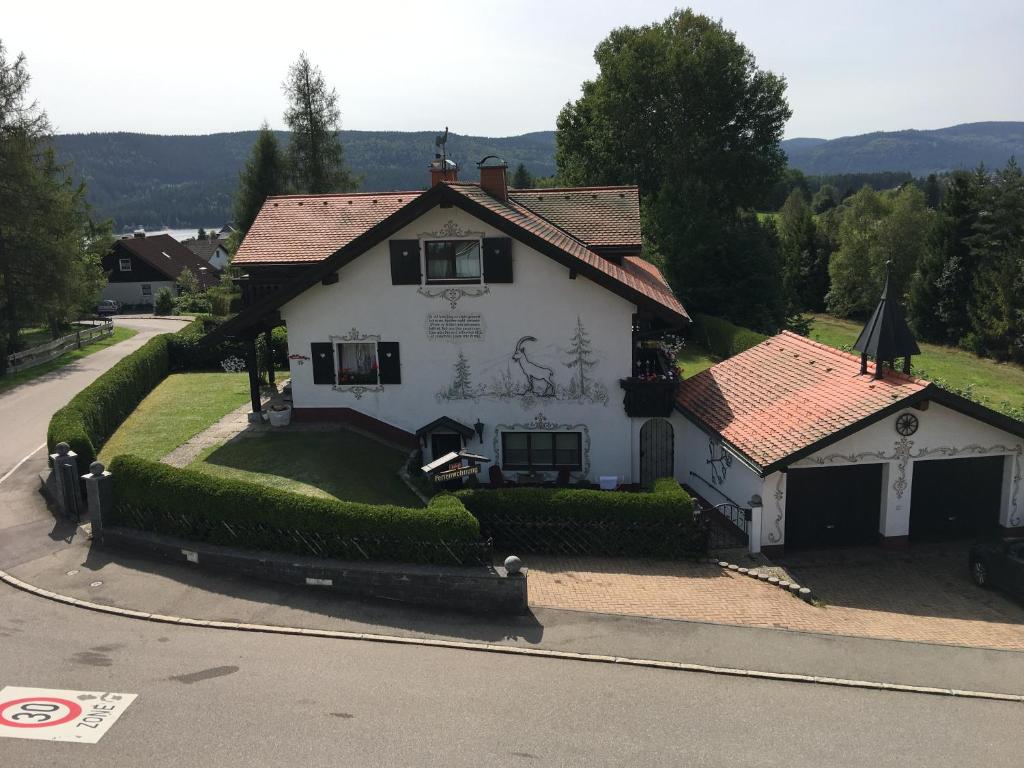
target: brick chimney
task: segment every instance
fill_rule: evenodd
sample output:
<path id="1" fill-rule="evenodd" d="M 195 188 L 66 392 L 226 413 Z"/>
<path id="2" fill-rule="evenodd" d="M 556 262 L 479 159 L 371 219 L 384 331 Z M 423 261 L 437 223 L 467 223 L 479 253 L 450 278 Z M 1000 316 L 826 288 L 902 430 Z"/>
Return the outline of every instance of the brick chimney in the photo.
<path id="1" fill-rule="evenodd" d="M 480 172 L 480 186 L 485 192 L 498 199 L 504 201 L 508 200 L 507 163 L 502 159 L 492 155 L 482 159 L 477 165 Z"/>
<path id="2" fill-rule="evenodd" d="M 432 187 L 443 181 L 454 182 L 458 181 L 458 166 L 455 162 L 438 154 L 429 166 Z"/>

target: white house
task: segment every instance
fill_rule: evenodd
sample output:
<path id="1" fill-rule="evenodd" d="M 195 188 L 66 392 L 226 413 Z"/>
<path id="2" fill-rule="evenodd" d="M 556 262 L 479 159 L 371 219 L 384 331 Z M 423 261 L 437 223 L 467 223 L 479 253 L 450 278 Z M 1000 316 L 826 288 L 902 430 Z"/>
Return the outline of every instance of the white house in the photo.
<path id="1" fill-rule="evenodd" d="M 672 442 L 661 429 L 646 427 L 652 415 L 670 416 L 677 374 L 653 343 L 659 335 L 684 328 L 689 318 L 657 268 L 642 259 L 638 194 L 635 187 L 508 190 L 505 163 L 481 164 L 481 184 L 458 183 L 453 166 L 432 166 L 433 185 L 425 192 L 269 197 L 232 262 L 249 274 L 244 293 L 248 306 L 223 332 L 251 337 L 282 321 L 288 326 L 294 419 L 343 419 L 423 449 L 425 462 L 462 446 L 489 457 L 509 480 L 528 472 L 548 479 L 613 476 L 626 485 L 674 474 Z"/>
<path id="2" fill-rule="evenodd" d="M 227 247 L 227 239 L 213 234 L 204 239 L 192 238 L 182 241 L 182 244 L 217 271 L 222 271 L 230 264 L 230 257 Z"/>
<path id="3" fill-rule="evenodd" d="M 176 281 L 185 269 L 192 271 L 203 288 L 217 285 L 220 273 L 168 234 L 146 235 L 144 231 L 131 236 L 127 236 L 115 241 L 111 251 L 103 257 L 102 266 L 108 278 L 108 283 L 102 293 L 102 298 L 115 300 L 126 305 L 153 305 L 156 294 L 165 287 L 177 295 Z"/>

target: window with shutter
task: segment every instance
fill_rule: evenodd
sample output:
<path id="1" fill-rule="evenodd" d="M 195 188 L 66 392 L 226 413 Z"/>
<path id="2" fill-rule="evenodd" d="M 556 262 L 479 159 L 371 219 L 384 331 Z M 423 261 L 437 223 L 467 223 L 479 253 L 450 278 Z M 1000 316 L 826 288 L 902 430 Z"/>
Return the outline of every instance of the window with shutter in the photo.
<path id="1" fill-rule="evenodd" d="M 378 341 L 377 345 L 380 380 L 380 384 L 401 384 L 401 367 L 398 342 L 392 342 Z"/>
<path id="2" fill-rule="evenodd" d="M 419 240 L 414 240 L 389 240 L 392 284 L 397 285 L 419 285 L 421 281 Z"/>
<path id="3" fill-rule="evenodd" d="M 512 246 L 511 238 L 483 238 L 483 267 L 485 283 L 513 283 Z"/>
<path id="4" fill-rule="evenodd" d="M 328 342 L 311 344 L 311 353 L 314 384 L 334 385 L 336 383 L 335 374 L 334 358 L 332 344 Z"/>

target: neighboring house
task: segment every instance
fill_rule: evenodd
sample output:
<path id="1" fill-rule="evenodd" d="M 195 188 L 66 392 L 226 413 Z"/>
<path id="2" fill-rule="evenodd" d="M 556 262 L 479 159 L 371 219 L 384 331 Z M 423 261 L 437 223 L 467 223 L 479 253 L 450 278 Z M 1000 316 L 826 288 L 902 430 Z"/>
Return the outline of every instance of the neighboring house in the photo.
<path id="1" fill-rule="evenodd" d="M 227 238 L 212 236 L 205 239 L 190 238 L 181 242 L 183 245 L 218 271 L 223 271 L 231 261 L 227 247 Z"/>
<path id="2" fill-rule="evenodd" d="M 886 298 L 889 287 L 854 348 L 863 355 L 850 354 L 786 331 L 683 382 L 676 397 L 681 418 L 674 417 L 679 476 L 712 504 L 730 503 L 745 507 L 755 494 L 764 502 L 761 517 L 752 521 L 751 548 L 768 551 L 811 546 L 881 543 L 900 546 L 911 540 L 941 540 L 974 536 L 993 529 L 1024 534 L 1024 424 L 891 367 L 868 365 L 866 355 L 883 360 L 908 359 L 919 351 L 897 307 Z"/>
<path id="3" fill-rule="evenodd" d="M 462 446 L 487 456 L 510 478 L 533 471 L 551 480 L 568 473 L 596 482 L 604 475 L 629 484 L 673 474 L 672 445 L 644 430 L 649 415 L 672 413 L 676 370 L 656 350 L 640 343 L 685 328 L 689 317 L 656 267 L 643 260 L 637 187 L 608 187 L 525 190 L 507 190 L 505 164 L 481 166 L 481 184 L 457 182 L 454 168 L 432 167 L 432 185 L 427 191 L 268 197 L 232 263 L 249 275 L 242 282 L 246 310 L 223 327 L 223 334 L 251 337 L 283 322 L 288 325 L 294 419 L 343 419 L 423 450 L 425 462 Z"/>
<path id="4" fill-rule="evenodd" d="M 177 295 L 176 282 L 183 270 L 189 269 L 196 275 L 203 288 L 218 284 L 220 274 L 206 262 L 172 237 L 166 234 L 147 236 L 142 232 L 134 235 L 117 240 L 109 253 L 103 258 L 102 265 L 108 276 L 108 283 L 102 294 L 102 298 L 116 300 L 126 305 L 152 305 L 156 294 L 163 288 L 168 288 Z"/>

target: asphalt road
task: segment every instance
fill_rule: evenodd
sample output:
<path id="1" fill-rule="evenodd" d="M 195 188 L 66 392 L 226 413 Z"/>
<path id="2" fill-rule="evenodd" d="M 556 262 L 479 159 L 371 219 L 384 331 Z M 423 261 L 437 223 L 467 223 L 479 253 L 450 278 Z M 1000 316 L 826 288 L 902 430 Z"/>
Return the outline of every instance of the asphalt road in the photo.
<path id="1" fill-rule="evenodd" d="M 40 452 L 45 441 L 48 422 L 53 413 L 64 405 L 77 393 L 123 357 L 141 346 L 155 334 L 177 331 L 185 324 L 180 321 L 161 319 L 115 319 L 115 325 L 136 329 L 140 332 L 130 339 L 102 350 L 42 376 L 26 384 L 0 394 L 0 424 L 4 425 L 0 442 L 0 479 L 28 455 Z"/>
<path id="2" fill-rule="evenodd" d="M 115 691 L 140 695 L 97 746 L 0 738 L 4 764 L 23 767 L 64 765 L 91 766 L 415 766 L 844 766 L 1019 766 L 1021 705 L 910 694 L 888 693 L 564 661 L 514 658 L 467 651 L 265 635 L 147 623 L 68 608 L 7 588 L 0 590 L 0 685 Z"/>

